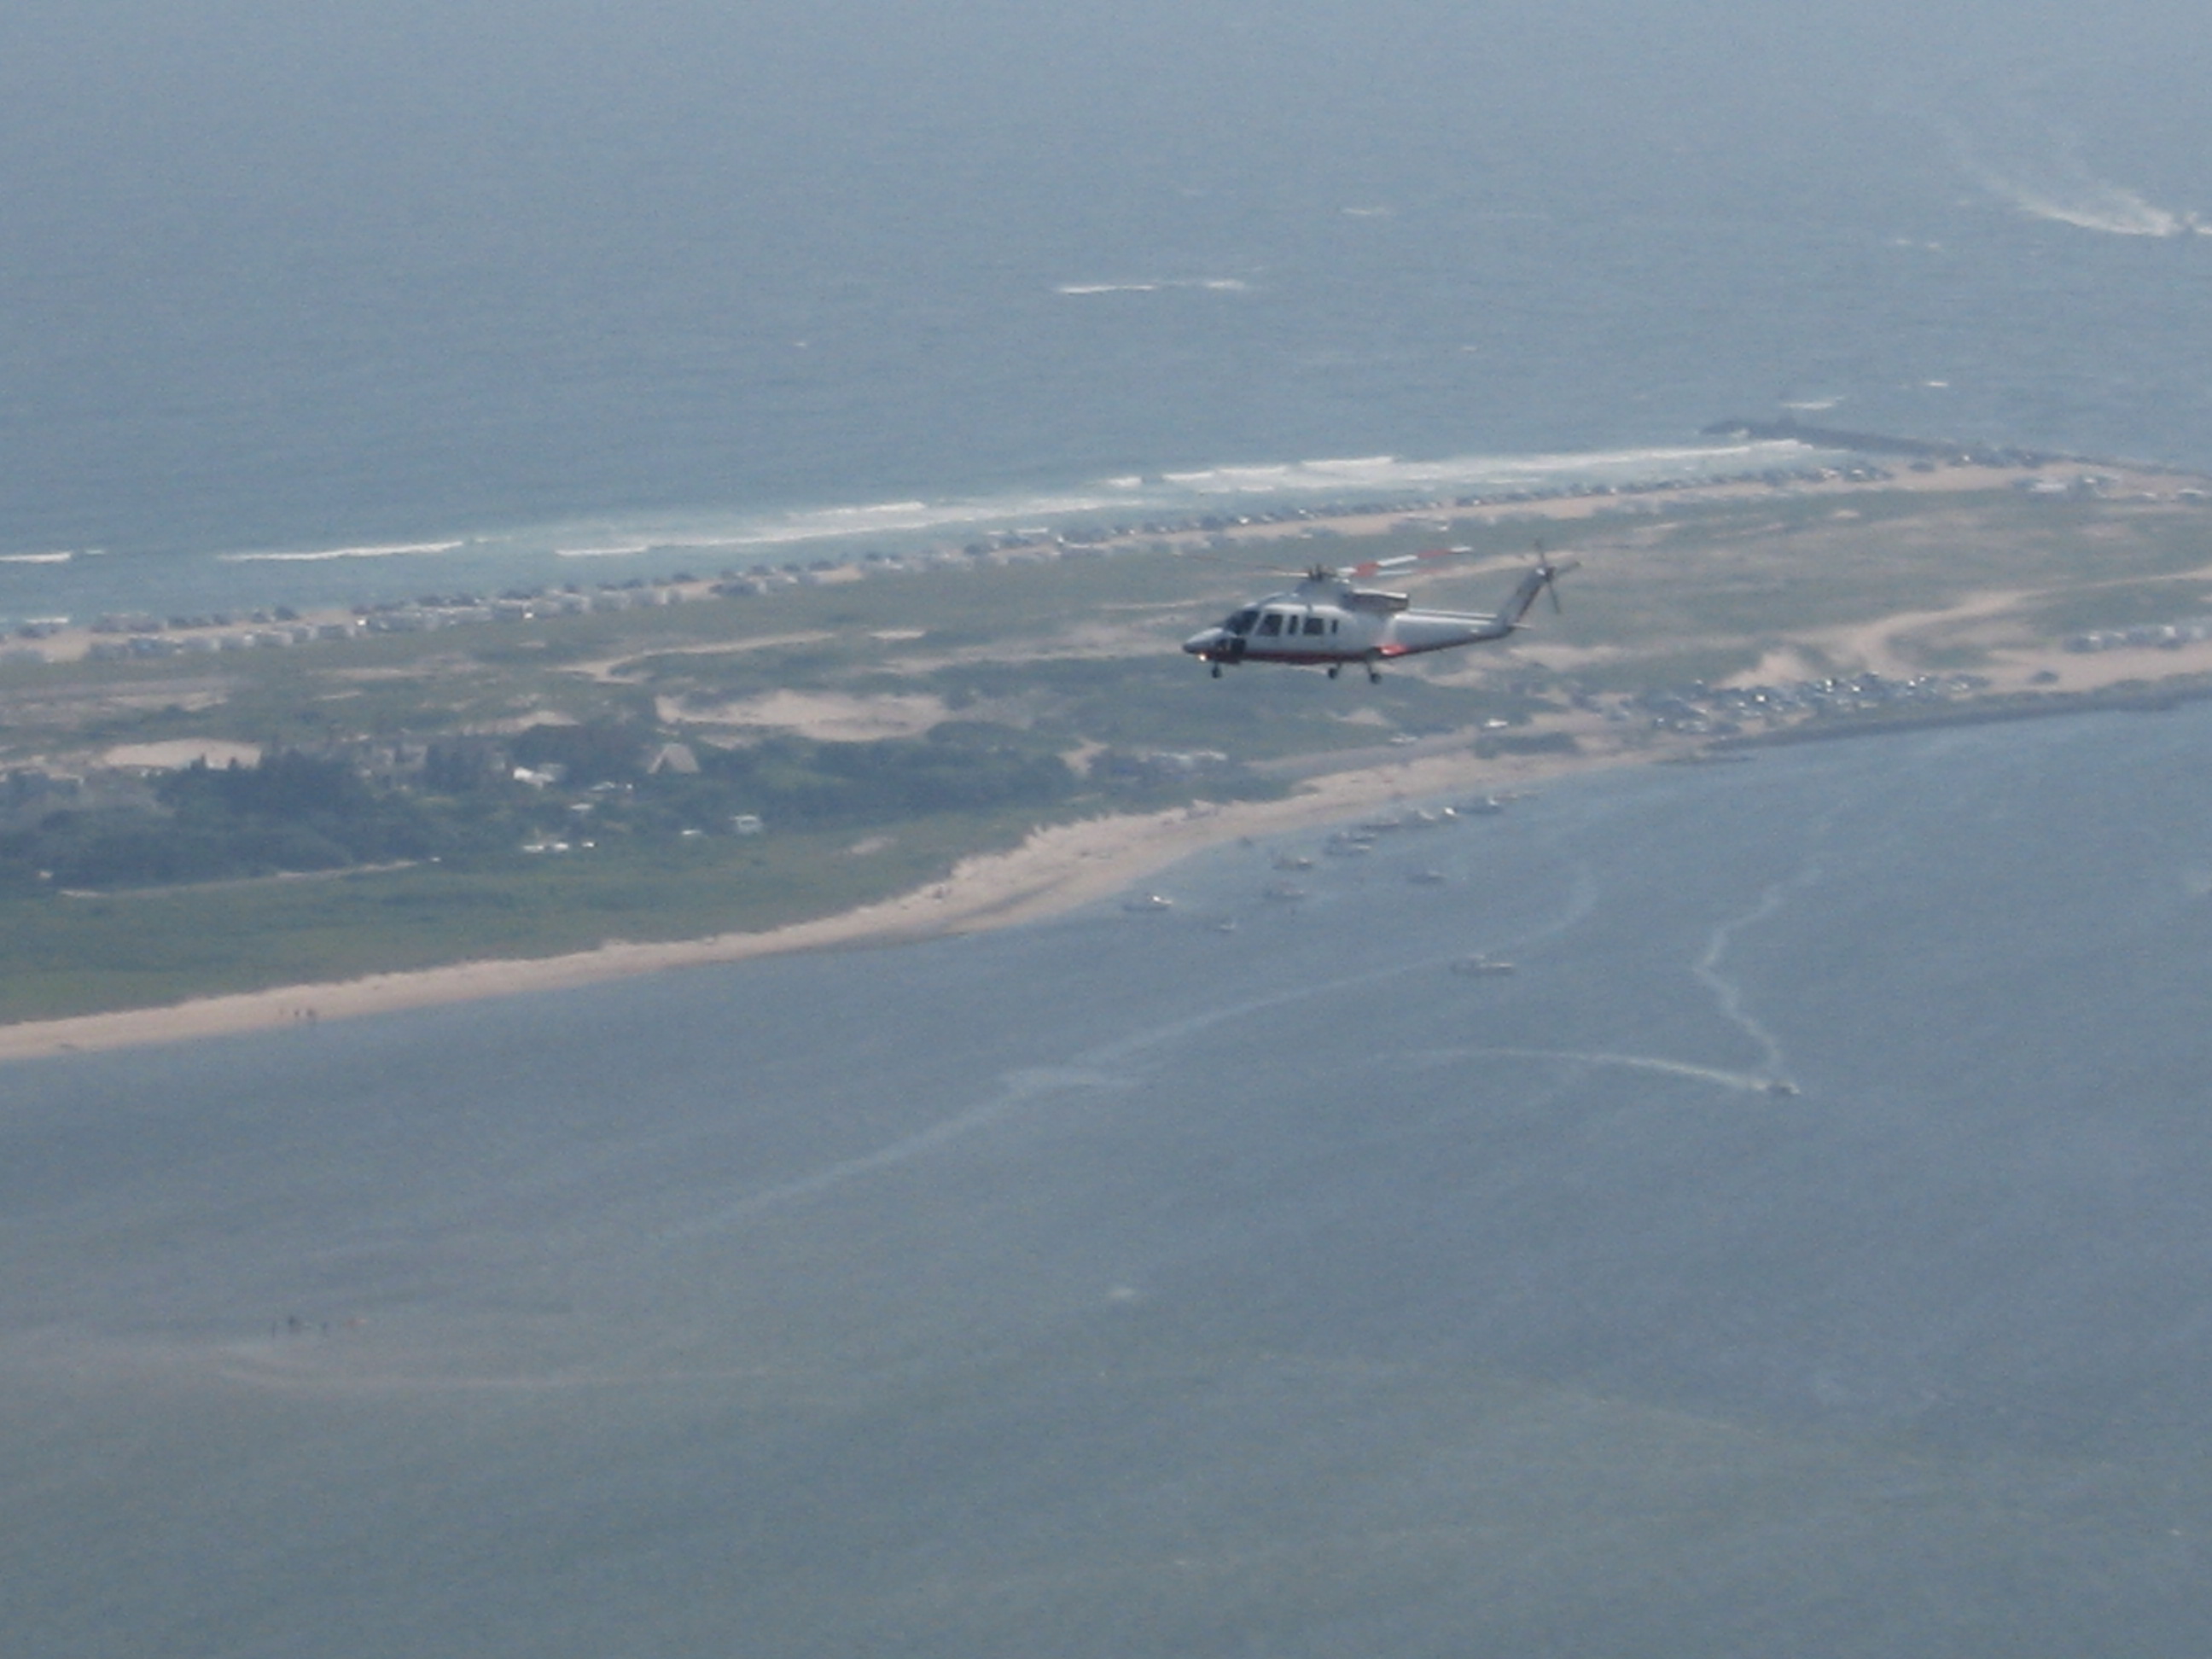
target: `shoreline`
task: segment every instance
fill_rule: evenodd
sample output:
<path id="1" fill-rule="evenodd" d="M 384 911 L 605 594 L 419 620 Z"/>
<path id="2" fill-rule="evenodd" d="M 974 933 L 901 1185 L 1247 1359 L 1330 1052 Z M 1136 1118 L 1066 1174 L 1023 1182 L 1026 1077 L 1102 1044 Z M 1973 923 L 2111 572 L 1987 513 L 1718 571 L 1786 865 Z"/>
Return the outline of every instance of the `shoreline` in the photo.
<path id="1" fill-rule="evenodd" d="M 1581 747 L 1573 752 L 1475 754 L 1467 732 L 1425 741 L 1388 759 L 1370 750 L 1334 766 L 1322 756 L 1289 799 L 1088 819 L 1036 830 L 1016 849 L 963 859 L 946 878 L 890 899 L 771 930 L 657 943 L 609 941 L 593 949 L 543 957 L 482 959 L 356 978 L 189 999 L 182 1002 L 0 1025 L 0 1062 L 222 1036 L 553 989 L 799 951 L 887 946 L 1019 924 L 1101 900 L 1200 851 L 1234 839 L 1319 830 L 1401 800 L 1460 793 L 1501 793 L 1536 780 L 1629 765 L 1715 757 L 1710 751 L 2081 710 L 2102 699 L 2120 706 L 2159 706 L 2160 682 L 2212 674 L 2212 640 L 2166 654 L 2152 677 L 2132 651 L 2085 657 L 2043 646 L 1996 648 L 1985 665 L 1997 698 L 1972 700 L 1929 720 L 1872 721 L 1811 730 L 1802 726 L 1732 738 L 1639 731 L 1635 742 L 1594 714 L 1544 720 L 1544 730 L 1571 734 Z M 1899 614 L 1792 642 L 1738 679 L 1788 677 L 1799 644 L 1829 644 L 1876 669 L 1897 669 L 1896 648 L 1909 637 L 1969 623 L 2021 600 L 2021 592 L 1972 593 L 1948 609 Z M 1954 466 L 1928 473 L 1906 472 L 1880 485 L 1929 494 L 1998 487 L 2019 475 L 2001 469 Z M 1583 518 L 1615 504 L 1595 495 L 1502 507 L 1480 517 Z M 1685 504 L 1776 494 L 1770 487 L 1727 485 L 1681 492 Z M 1787 493 L 1846 495 L 1864 484 L 1795 483 Z M 1284 538 L 1282 525 L 1239 526 L 1231 540 Z M 2061 706 L 1985 706 L 2027 693 L 2054 694 Z M 181 750 L 210 746 L 191 739 L 167 746 Z"/>
<path id="2" fill-rule="evenodd" d="M 602 983 L 643 975 L 803 951 L 892 947 L 1041 921 L 1106 898 L 1198 854 L 1234 841 L 1327 830 L 1395 803 L 1456 793 L 1500 793 L 1553 779 L 1632 767 L 1751 757 L 1760 750 L 1825 739 L 1899 735 L 1935 727 L 2093 713 L 2109 708 L 2160 709 L 2212 695 L 2212 689 L 2186 675 L 2057 691 L 2045 701 L 1974 700 L 1909 719 L 1803 725 L 1735 738 L 1645 734 L 1632 746 L 1598 719 L 1574 718 L 1547 724 L 1578 739 L 1578 750 L 1478 755 L 1462 733 L 1447 748 L 1309 775 L 1291 797 L 1273 801 L 1192 805 L 1151 813 L 1095 817 L 1034 830 L 1018 848 L 963 858 L 946 878 L 889 899 L 769 930 L 647 943 L 611 940 L 593 949 L 543 957 L 487 958 L 328 981 L 194 998 L 175 1003 L 0 1025 L 0 1064 L 256 1032 Z"/>
<path id="3" fill-rule="evenodd" d="M 1826 739 L 1899 734 L 1938 726 L 2091 713 L 2104 708 L 2155 709 L 2211 695 L 2212 643 L 2147 679 L 2125 653 L 2107 662 L 2050 650 L 2021 653 L 2005 663 L 2000 692 L 1907 719 L 1803 724 L 1731 738 L 1639 732 L 1635 744 L 1595 715 L 1546 720 L 1546 729 L 1573 735 L 1577 750 L 1477 754 L 1467 732 L 1397 757 L 1310 773 L 1286 799 L 1189 806 L 1086 819 L 1034 830 L 1018 848 L 963 859 L 947 878 L 888 899 L 771 930 L 647 943 L 611 940 L 594 949 L 544 957 L 486 958 L 328 981 L 194 998 L 175 1003 L 0 1025 L 0 1063 L 230 1036 L 612 981 L 618 979 L 800 951 L 896 946 L 1039 921 L 1103 899 L 1197 854 L 1238 839 L 1323 830 L 1395 803 L 1456 793 L 1499 793 L 1558 777 L 1637 766 L 1750 757 L 1762 749 Z M 2033 669 L 2064 664 L 2069 672 L 2039 696 L 2018 702 Z M 1924 623 L 1929 617 L 1909 614 L 1890 621 Z"/>
<path id="4" fill-rule="evenodd" d="M 1980 459 L 1950 461 L 1930 471 L 1892 471 L 1875 480 L 1794 476 L 1774 482 L 1746 477 L 1682 481 L 1650 490 L 1597 489 L 1480 498 L 1471 506 L 1447 498 L 1416 499 L 1376 507 L 1332 507 L 1302 515 L 1225 521 L 1212 529 L 1188 522 L 1071 540 L 1058 534 L 994 547 L 989 556 L 994 563 L 1035 558 L 1042 544 L 1054 557 L 1082 553 L 1116 553 L 1154 546 L 1182 555 L 1217 544 L 1300 541 L 1311 537 L 1373 537 L 1413 528 L 1443 535 L 1455 524 L 1508 525 L 1616 518 L 1632 525 L 1679 509 L 1759 500 L 1844 495 L 1871 490 L 1901 490 L 1921 495 L 1966 493 L 2015 486 L 2037 476 L 2032 466 Z M 373 631 L 376 612 L 420 610 L 398 601 L 377 603 L 305 602 L 280 622 L 258 611 L 184 624 L 149 617 L 159 649 L 147 658 L 216 672 L 227 655 L 274 633 L 289 634 L 288 645 L 340 643 Z M 112 647 L 128 654 L 132 629 L 102 631 L 89 621 L 74 618 L 18 639 L 0 627 L 0 659 L 61 670 L 94 660 L 96 650 Z M 671 602 L 694 603 L 713 599 L 727 578 L 785 580 L 777 565 L 762 562 L 714 577 L 653 577 L 644 581 Z M 2136 462 L 2105 464 L 2115 486 L 2130 492 L 2154 492 L 2194 474 L 2154 470 Z M 926 574 L 942 562 L 960 562 L 952 544 L 941 543 L 906 554 L 898 568 L 908 574 Z M 817 583 L 863 580 L 866 567 L 842 559 L 808 574 Z M 499 625 L 483 615 L 447 620 L 433 612 L 427 625 L 393 630 L 410 633 Z M 603 581 L 565 594 L 583 607 L 613 584 Z"/>
<path id="5" fill-rule="evenodd" d="M 0 1063 L 238 1035 L 551 990 L 799 951 L 894 946 L 1040 921 L 1104 898 L 1197 854 L 1237 839 L 1322 830 L 1395 802 L 1463 791 L 1504 791 L 1560 775 L 1654 763 L 1698 746 L 1686 743 L 1555 754 L 1479 757 L 1465 750 L 1316 775 L 1286 800 L 1218 805 L 1203 802 L 1154 813 L 1086 819 L 1035 830 L 1017 849 L 963 859 L 946 878 L 890 899 L 773 930 L 653 943 L 609 942 L 593 950 L 547 957 L 477 960 L 334 981 L 216 995 L 178 1003 L 0 1026 Z"/>

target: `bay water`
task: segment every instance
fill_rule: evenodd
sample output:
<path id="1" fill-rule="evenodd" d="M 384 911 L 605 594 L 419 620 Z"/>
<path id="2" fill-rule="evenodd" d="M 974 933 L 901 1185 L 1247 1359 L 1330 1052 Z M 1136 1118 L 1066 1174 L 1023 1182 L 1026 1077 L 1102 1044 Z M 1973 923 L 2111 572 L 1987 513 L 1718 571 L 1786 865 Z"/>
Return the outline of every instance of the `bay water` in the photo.
<path id="1" fill-rule="evenodd" d="M 2202 1589 L 2211 1511 L 2205 952 L 2212 945 L 2212 713 L 2192 707 L 1799 745 L 1736 766 L 1638 769 L 1565 780 L 1499 814 L 1383 834 L 1365 857 L 1323 856 L 1315 838 L 1219 848 L 1158 880 L 1170 909 L 1103 904 L 1042 925 L 915 946 L 758 961 L 583 990 L 10 1067 L 0 1128 L 0 1386 L 8 1419 L 0 1530 L 19 1651 L 205 1655 L 1528 1651 L 1700 1655 L 2191 1651 L 2212 1635 Z"/>

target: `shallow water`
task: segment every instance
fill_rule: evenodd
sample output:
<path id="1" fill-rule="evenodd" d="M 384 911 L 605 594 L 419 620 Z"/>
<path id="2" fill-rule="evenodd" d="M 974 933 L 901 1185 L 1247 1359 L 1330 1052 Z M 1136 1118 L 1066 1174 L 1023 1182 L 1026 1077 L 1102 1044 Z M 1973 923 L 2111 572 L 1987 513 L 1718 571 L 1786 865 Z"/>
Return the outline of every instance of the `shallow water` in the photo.
<path id="1" fill-rule="evenodd" d="M 1742 765 L 1589 775 L 1450 828 L 1387 833 L 1366 858 L 1320 858 L 1299 902 L 1264 900 L 1271 847 L 1222 848 L 1158 880 L 1172 911 L 1099 907 L 1048 924 L 909 948 L 762 961 L 559 994 L 9 1069 L 0 1145 L 0 1543 L 21 1652 L 274 1654 L 1411 1652 L 2052 1653 L 2202 1646 L 2207 1390 L 2203 953 L 2212 930 L 2211 712 L 2190 708 L 1799 746 Z M 1510 977 L 1451 974 L 1474 952 L 1512 959 Z"/>

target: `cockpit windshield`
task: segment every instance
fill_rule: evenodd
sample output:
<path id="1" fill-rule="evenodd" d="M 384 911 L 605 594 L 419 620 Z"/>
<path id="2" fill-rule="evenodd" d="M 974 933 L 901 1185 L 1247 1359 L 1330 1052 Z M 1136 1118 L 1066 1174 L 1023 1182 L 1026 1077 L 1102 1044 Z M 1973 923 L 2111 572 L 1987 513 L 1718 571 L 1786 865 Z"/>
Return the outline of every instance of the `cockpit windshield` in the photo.
<path id="1" fill-rule="evenodd" d="M 1257 609 L 1244 609 L 1236 612 L 1227 618 L 1222 625 L 1224 631 L 1234 635 L 1242 636 L 1249 635 L 1260 614 Z"/>

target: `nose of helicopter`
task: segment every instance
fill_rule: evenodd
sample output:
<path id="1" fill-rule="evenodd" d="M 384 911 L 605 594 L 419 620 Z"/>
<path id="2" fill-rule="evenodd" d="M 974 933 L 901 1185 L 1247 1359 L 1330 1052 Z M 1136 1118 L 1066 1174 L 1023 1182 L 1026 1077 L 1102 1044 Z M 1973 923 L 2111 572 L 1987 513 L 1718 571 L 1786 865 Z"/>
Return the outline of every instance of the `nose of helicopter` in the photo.
<path id="1" fill-rule="evenodd" d="M 1204 656 L 1220 641 L 1222 630 L 1217 627 L 1208 629 L 1193 635 L 1183 642 L 1182 648 L 1186 653 Z"/>

